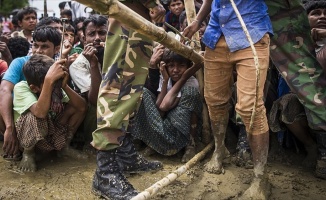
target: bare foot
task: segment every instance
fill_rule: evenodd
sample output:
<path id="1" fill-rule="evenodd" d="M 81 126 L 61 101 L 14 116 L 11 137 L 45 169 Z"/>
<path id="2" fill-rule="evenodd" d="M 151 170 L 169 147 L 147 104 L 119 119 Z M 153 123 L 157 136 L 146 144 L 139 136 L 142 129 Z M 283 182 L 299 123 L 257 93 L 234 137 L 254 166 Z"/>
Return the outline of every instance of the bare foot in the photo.
<path id="1" fill-rule="evenodd" d="M 267 200 L 271 192 L 271 188 L 270 183 L 269 183 L 267 178 L 254 178 L 249 188 L 244 192 L 242 196 L 239 197 L 239 200 Z"/>
<path id="2" fill-rule="evenodd" d="M 181 160 L 182 163 L 186 163 L 187 162 L 191 159 L 196 155 L 196 148 L 193 146 L 189 146 L 188 148 L 187 146 L 184 154 Z"/>
<path id="3" fill-rule="evenodd" d="M 60 152 L 59 150 L 57 154 L 59 158 L 60 157 L 67 157 L 81 159 L 86 159 L 89 157 L 85 154 L 84 154 L 81 152 L 70 147 L 64 147 Z"/>
<path id="4" fill-rule="evenodd" d="M 223 164 L 223 160 L 230 154 L 229 152 L 224 145 L 220 148 L 222 150 L 219 150 L 215 149 L 215 150 L 210 161 L 205 165 L 205 170 L 210 173 L 219 174 L 223 173 L 224 175 L 225 171 L 222 164 Z"/>
<path id="5" fill-rule="evenodd" d="M 29 150 L 25 150 L 23 153 L 23 155 L 22 159 L 19 164 L 18 167 L 19 170 L 27 172 L 34 172 L 36 171 L 36 167 L 35 156 L 34 150 L 30 151 Z"/>
<path id="6" fill-rule="evenodd" d="M 309 147 L 306 146 L 305 148 L 307 152 L 307 156 L 305 158 L 302 163 L 303 166 L 307 168 L 314 168 L 316 167 L 317 155 L 317 146 L 315 145 L 313 145 Z"/>

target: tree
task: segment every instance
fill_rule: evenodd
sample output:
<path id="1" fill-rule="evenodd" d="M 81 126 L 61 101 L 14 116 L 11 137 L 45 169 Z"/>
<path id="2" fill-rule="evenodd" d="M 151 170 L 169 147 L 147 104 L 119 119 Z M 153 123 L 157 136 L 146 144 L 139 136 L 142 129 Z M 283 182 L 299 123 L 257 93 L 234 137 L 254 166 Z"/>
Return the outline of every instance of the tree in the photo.
<path id="1" fill-rule="evenodd" d="M 24 7 L 28 5 L 28 0 L 0 0 L 0 14 L 5 16 L 9 16 L 11 12 L 15 9 L 23 8 Z"/>

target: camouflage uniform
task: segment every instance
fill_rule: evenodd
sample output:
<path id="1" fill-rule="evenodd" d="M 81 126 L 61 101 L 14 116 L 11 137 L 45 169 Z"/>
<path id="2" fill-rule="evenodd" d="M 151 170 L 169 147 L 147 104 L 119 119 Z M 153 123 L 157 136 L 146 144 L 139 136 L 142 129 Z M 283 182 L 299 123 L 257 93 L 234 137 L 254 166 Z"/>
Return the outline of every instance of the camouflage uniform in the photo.
<path id="1" fill-rule="evenodd" d="M 316 60 L 315 51 L 310 33 L 310 27 L 306 12 L 298 0 L 267 0 L 265 1 L 269 9 L 269 13 L 273 27 L 274 35 L 271 39 L 271 54 L 270 54 L 272 61 L 288 84 L 292 91 L 297 94 L 302 104 L 304 105 L 310 127 L 315 130 L 326 130 L 326 81 L 322 77 L 322 68 Z"/>
<path id="2" fill-rule="evenodd" d="M 152 43 L 149 39 L 135 31 L 122 27 L 120 23 L 116 23 L 115 26 L 111 24 L 110 25 L 113 31 L 109 32 L 106 41 L 105 55 L 103 64 L 102 75 L 102 81 L 100 87 L 97 105 L 97 128 L 93 133 L 93 138 L 92 145 L 99 150 L 109 150 L 118 147 L 120 143 L 119 144 L 118 137 L 125 135 L 129 122 L 130 115 L 139 107 L 142 90 L 144 84 L 148 73 L 148 65 L 152 50 Z"/>

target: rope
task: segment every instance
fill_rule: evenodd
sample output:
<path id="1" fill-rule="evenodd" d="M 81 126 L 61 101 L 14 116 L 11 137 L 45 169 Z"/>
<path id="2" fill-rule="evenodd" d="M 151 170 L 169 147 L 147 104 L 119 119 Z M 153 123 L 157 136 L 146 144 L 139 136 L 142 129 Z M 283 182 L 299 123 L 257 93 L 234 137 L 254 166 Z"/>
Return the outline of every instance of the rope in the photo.
<path id="1" fill-rule="evenodd" d="M 260 64 L 259 66 L 258 56 L 253 42 L 246 26 L 242 18 L 241 14 L 240 14 L 236 5 L 233 0 L 230 0 L 230 1 L 235 12 L 239 20 L 243 30 L 249 42 L 253 53 L 255 66 L 256 70 L 256 84 L 255 95 L 255 99 L 253 107 L 252 114 L 250 121 L 249 129 L 248 136 L 252 130 L 254 118 L 255 118 L 257 105 L 258 99 L 259 84 L 260 76 Z"/>

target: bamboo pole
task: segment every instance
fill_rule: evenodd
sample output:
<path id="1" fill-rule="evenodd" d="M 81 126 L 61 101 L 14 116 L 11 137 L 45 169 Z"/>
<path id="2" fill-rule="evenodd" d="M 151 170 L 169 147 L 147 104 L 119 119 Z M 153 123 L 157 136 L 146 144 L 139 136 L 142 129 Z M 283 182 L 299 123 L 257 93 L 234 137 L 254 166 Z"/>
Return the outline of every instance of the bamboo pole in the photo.
<path id="1" fill-rule="evenodd" d="M 209 117 L 207 105 L 204 98 L 204 79 L 203 68 L 200 68 L 196 73 L 196 77 L 199 83 L 200 92 L 203 100 L 202 117 L 203 117 L 202 140 L 203 144 L 208 144 L 211 140 L 210 117 L 209 119 Z M 196 17 L 196 12 L 194 0 L 185 0 L 184 2 L 188 25 L 192 23 Z M 194 46 L 195 51 L 199 52 L 201 50 L 200 47 L 200 40 L 198 30 L 191 39 L 197 43 L 198 44 Z"/>
<path id="2" fill-rule="evenodd" d="M 256 71 L 256 82 L 255 99 L 252 111 L 252 115 L 250 120 L 249 131 L 247 134 L 249 135 L 252 130 L 253 125 L 253 121 L 255 117 L 258 100 L 259 83 L 260 77 L 260 65 L 258 60 L 258 56 L 252 40 L 248 30 L 238 10 L 236 5 L 233 0 L 230 0 L 230 1 L 235 12 L 239 20 L 243 30 L 250 44 L 251 50 L 252 48 L 253 55 Z"/>
<path id="3" fill-rule="evenodd" d="M 201 67 L 204 59 L 201 55 L 192 49 L 192 48 L 181 43 L 173 37 L 167 34 L 164 30 L 159 28 L 152 23 L 145 19 L 135 12 L 120 2 L 116 0 L 77 0 L 77 1 L 94 9 L 103 14 L 107 14 L 111 17 L 116 19 L 130 28 L 144 35 L 150 39 L 158 42 L 162 44 L 173 51 L 191 60 L 196 64 L 197 64 L 197 68 L 189 72 L 189 74 L 194 73 Z"/>
<path id="4" fill-rule="evenodd" d="M 208 152 L 214 147 L 214 142 L 211 142 L 200 152 L 193 157 L 192 159 L 182 166 L 162 179 L 151 186 L 144 191 L 140 193 L 136 196 L 131 199 L 133 200 L 145 200 L 150 198 L 153 196 L 163 188 L 171 183 L 193 166 L 199 161 L 203 159 Z"/>

